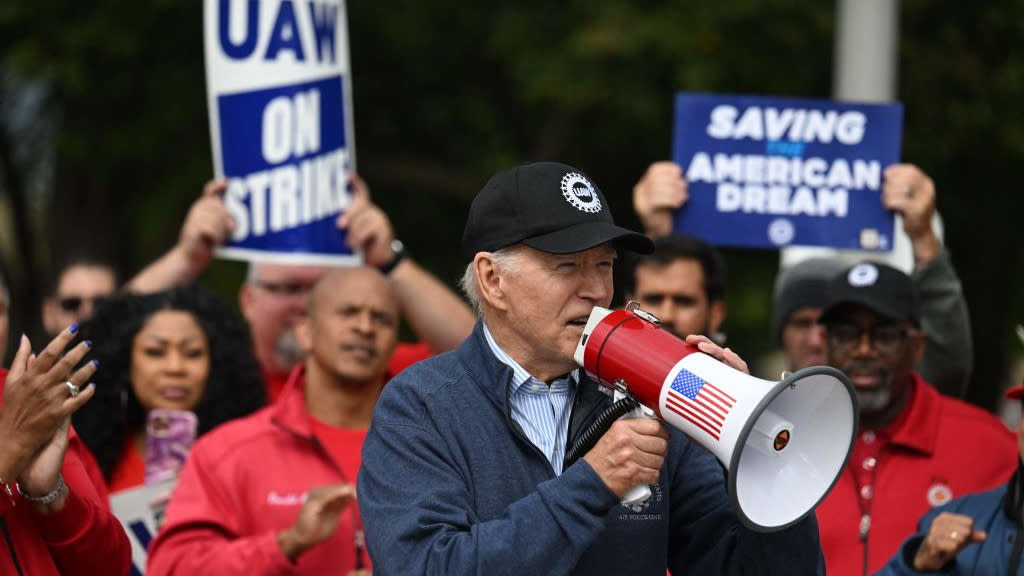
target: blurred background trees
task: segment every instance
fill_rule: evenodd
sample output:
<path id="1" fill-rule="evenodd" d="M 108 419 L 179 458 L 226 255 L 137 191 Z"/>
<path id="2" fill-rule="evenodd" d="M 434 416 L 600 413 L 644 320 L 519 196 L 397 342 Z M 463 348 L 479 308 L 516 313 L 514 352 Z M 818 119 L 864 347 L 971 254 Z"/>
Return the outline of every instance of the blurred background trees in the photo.
<path id="1" fill-rule="evenodd" d="M 678 90 L 736 92 L 825 98 L 831 94 L 834 4 L 788 0 L 740 0 L 725 2 L 499 0 L 490 2 L 383 0 L 348 3 L 358 167 L 413 255 L 449 283 L 459 275 L 461 231 L 471 197 L 496 169 L 527 160 L 562 160 L 586 170 L 610 198 L 617 220 L 632 227 L 631 188 L 650 162 L 669 157 L 673 94 Z M 15 303 L 12 333 L 36 334 L 39 302 L 46 290 L 48 271 L 62 255 L 84 252 L 113 261 L 126 278 L 171 245 L 188 207 L 212 172 L 206 108 L 201 3 L 169 0 L 127 1 L 14 0 L 0 4 L 0 260 L 11 281 Z M 935 180 L 949 248 L 966 287 L 974 327 L 976 363 L 970 400 L 990 407 L 1010 376 L 1010 360 L 1021 351 L 1011 328 L 1022 319 L 1022 254 L 1015 234 L 1024 203 L 1016 193 L 1024 152 L 1024 63 L 1019 45 L 1024 33 L 1024 3 L 940 3 L 904 0 L 901 7 L 899 95 L 905 106 L 904 159 L 922 166 Z M 750 359 L 773 348 L 768 328 L 776 253 L 726 249 L 729 268 L 729 344 Z M 237 263 L 217 262 L 204 276 L 204 282 L 231 298 L 243 271 Z"/>

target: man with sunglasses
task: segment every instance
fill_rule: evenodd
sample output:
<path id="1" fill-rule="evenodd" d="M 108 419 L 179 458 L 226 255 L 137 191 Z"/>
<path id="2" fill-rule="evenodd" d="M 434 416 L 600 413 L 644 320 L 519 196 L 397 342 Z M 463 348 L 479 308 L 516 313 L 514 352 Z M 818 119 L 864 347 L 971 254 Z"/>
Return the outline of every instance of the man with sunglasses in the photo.
<path id="1" fill-rule="evenodd" d="M 828 574 L 841 576 L 876 572 L 897 550 L 902 540 L 914 532 L 916 519 L 928 510 L 961 495 L 991 488 L 1014 472 L 1017 462 L 1014 437 L 996 417 L 978 408 L 940 394 L 913 370 L 923 353 L 926 337 L 921 328 L 919 299 L 910 276 L 883 264 L 860 263 L 837 275 L 826 286 L 821 322 L 825 327 L 828 364 L 844 372 L 856 387 L 860 408 L 860 430 L 845 470 L 817 511 Z"/>
<path id="2" fill-rule="evenodd" d="M 54 276 L 49 296 L 42 303 L 42 317 L 44 329 L 51 336 L 57 335 L 67 326 L 87 320 L 92 314 L 98 304 L 113 295 L 117 288 L 117 275 L 111 266 L 92 259 L 74 259 L 61 266 Z"/>

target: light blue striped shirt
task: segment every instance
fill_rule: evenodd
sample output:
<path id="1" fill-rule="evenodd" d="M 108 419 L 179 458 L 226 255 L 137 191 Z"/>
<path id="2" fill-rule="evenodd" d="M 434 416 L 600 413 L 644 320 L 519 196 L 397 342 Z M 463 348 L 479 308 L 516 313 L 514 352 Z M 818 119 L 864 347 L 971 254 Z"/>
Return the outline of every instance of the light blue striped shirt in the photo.
<path id="1" fill-rule="evenodd" d="M 511 416 L 519 425 L 529 440 L 546 456 L 557 476 L 562 473 L 569 424 L 578 378 L 578 369 L 571 372 L 568 377 L 553 381 L 550 386 L 534 377 L 499 347 L 484 323 L 483 329 L 486 340 L 491 350 L 498 359 L 512 369 L 513 375 L 508 396 L 511 409 Z"/>

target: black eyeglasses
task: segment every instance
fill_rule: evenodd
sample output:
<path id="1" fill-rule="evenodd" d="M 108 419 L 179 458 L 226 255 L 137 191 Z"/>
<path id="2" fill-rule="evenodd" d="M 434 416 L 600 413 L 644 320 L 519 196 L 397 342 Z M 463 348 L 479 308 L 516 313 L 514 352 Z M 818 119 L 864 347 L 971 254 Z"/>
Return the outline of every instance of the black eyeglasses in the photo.
<path id="1" fill-rule="evenodd" d="M 864 334 L 868 334 L 872 345 L 879 353 L 891 353 L 896 352 L 910 334 L 915 331 L 899 325 L 891 324 L 877 324 L 870 327 L 864 327 L 850 323 L 835 323 L 827 325 L 827 333 L 829 345 L 836 351 L 844 351 L 856 347 L 860 342 Z"/>
<path id="2" fill-rule="evenodd" d="M 306 295 L 312 290 L 312 284 L 289 282 L 270 282 L 257 280 L 254 283 L 264 290 L 273 294 L 281 296 L 287 296 Z"/>
<path id="3" fill-rule="evenodd" d="M 90 302 L 94 308 L 100 305 L 109 299 L 105 296 L 90 298 L 77 296 L 59 297 L 58 299 L 58 304 L 63 311 L 70 313 L 78 313 L 85 302 Z"/>

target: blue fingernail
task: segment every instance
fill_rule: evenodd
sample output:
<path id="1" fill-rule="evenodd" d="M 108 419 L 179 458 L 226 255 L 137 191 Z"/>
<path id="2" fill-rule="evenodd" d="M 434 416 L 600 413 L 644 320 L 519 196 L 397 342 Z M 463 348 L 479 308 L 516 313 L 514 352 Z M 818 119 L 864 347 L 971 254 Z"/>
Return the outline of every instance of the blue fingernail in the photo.
<path id="1" fill-rule="evenodd" d="M 93 346 L 93 344 L 91 340 L 87 340 L 84 342 L 88 348 L 92 348 Z"/>
<path id="2" fill-rule="evenodd" d="M 79 327 L 79 325 L 77 322 L 72 324 L 69 328 L 69 333 L 74 334 L 78 331 Z"/>
<path id="3" fill-rule="evenodd" d="M 98 359 L 94 359 L 93 358 L 92 363 L 95 366 L 93 367 L 98 367 L 99 363 Z"/>

